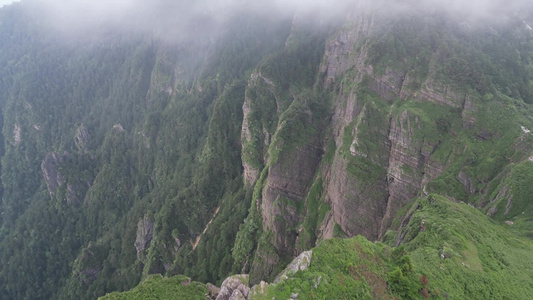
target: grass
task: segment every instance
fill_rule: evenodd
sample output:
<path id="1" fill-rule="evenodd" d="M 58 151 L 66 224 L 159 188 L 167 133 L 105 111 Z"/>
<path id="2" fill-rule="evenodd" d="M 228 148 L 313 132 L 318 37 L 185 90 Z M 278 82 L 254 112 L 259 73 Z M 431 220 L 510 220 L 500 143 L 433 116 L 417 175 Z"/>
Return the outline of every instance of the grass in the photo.
<path id="1" fill-rule="evenodd" d="M 156 275 L 151 275 L 141 282 L 138 286 L 131 290 L 126 292 L 114 292 L 99 298 L 101 300 L 152 300 L 166 300 L 164 299 L 173 300 L 203 300 L 208 299 L 207 295 L 208 291 L 204 284 L 196 282 L 191 282 L 189 278 L 180 275 L 169 278 L 164 278 L 158 274 Z"/>
<path id="2" fill-rule="evenodd" d="M 422 205 L 413 216 L 407 230 L 411 232 L 406 235 L 411 239 L 404 242 L 413 260 L 413 264 L 416 272 L 427 277 L 434 290 L 438 290 L 441 295 L 447 295 L 451 299 L 531 299 L 533 295 L 533 287 L 528 283 L 533 277 L 533 245 L 530 240 L 520 238 L 496 223 L 474 208 L 464 204 L 454 203 L 441 196 L 433 195 L 428 199 L 418 201 Z"/>
<path id="3" fill-rule="evenodd" d="M 407 231 L 401 246 L 396 248 L 379 242 L 373 243 L 360 236 L 348 239 L 334 239 L 322 241 L 314 248 L 311 264 L 307 270 L 297 272 L 284 281 L 269 286 L 265 294 L 256 296 L 251 299 L 288 299 L 293 294 L 297 293 L 300 299 L 423 299 L 427 297 L 434 299 L 533 299 L 533 287 L 530 283 L 533 276 L 533 242 L 529 239 L 518 236 L 511 229 L 502 226 L 471 206 L 452 202 L 440 195 L 432 194 L 424 199 L 419 199 L 409 222 L 402 230 Z"/>

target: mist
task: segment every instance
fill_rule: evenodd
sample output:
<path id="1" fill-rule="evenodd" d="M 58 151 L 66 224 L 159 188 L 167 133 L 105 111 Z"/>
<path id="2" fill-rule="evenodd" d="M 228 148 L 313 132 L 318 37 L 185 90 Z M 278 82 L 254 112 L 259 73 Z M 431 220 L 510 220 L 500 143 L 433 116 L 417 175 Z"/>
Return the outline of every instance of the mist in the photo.
<path id="1" fill-rule="evenodd" d="M 14 2 L 16 2 L 16 0 L 0 0 L 0 7 L 10 4 Z"/>
<path id="2" fill-rule="evenodd" d="M 180 41 L 192 37 L 215 34 L 223 29 L 226 21 L 240 14 L 261 14 L 273 17 L 291 16 L 296 12 L 316 12 L 331 19 L 345 19 L 350 17 L 349 12 L 367 11 L 390 17 L 397 17 L 417 11 L 444 14 L 457 17 L 468 22 L 485 23 L 512 18 L 517 12 L 530 11 L 533 5 L 527 0 L 508 1 L 502 0 L 391 0 L 269 0 L 183 0 L 179 1 L 159 0 L 73 0 L 69 1 L 59 0 L 21 0 L 25 3 L 37 8 L 38 13 L 44 16 L 48 25 L 64 34 L 78 36 L 104 29 L 108 30 L 112 29 L 133 32 L 149 32 L 168 40 Z"/>

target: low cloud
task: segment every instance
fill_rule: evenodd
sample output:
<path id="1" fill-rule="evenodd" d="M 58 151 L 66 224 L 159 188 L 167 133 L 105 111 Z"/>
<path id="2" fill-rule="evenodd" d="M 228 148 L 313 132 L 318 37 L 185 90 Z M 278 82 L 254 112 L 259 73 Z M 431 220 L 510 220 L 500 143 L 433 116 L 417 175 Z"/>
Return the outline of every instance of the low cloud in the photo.
<path id="1" fill-rule="evenodd" d="M 369 10 L 386 15 L 395 16 L 419 10 L 425 10 L 429 12 L 456 15 L 466 19 L 486 22 L 507 17 L 511 14 L 533 6 L 526 0 L 505 1 L 501 0 L 447 0 L 284 0 L 184 0 L 180 1 L 162 0 L 35 0 L 21 0 L 30 6 L 38 7 L 39 12 L 44 15 L 52 26 L 64 33 L 77 34 L 107 28 L 125 30 L 154 32 L 166 38 L 179 39 L 195 34 L 201 34 L 219 30 L 226 20 L 237 14 L 255 13 L 282 14 L 300 10 L 317 11 L 331 15 L 342 14 L 350 10 Z"/>

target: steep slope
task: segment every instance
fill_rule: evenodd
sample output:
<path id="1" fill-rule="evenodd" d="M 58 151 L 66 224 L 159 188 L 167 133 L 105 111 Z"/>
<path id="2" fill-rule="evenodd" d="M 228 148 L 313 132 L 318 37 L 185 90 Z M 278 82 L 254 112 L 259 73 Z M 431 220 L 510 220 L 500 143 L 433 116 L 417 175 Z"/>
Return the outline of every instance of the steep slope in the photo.
<path id="1" fill-rule="evenodd" d="M 527 9 L 492 20 L 464 19 L 460 16 L 416 5 L 397 14 L 360 2 L 345 1 L 339 10 L 281 10 L 274 4 L 243 5 L 234 15 L 202 14 L 201 22 L 220 24 L 220 30 L 200 30 L 189 39 L 166 39 L 159 33 L 113 30 L 104 26 L 87 35 L 66 38 L 52 29 L 29 1 L 0 10 L 0 75 L 0 103 L 2 110 L 2 189 L 0 244 L 0 296 L 7 299 L 92 299 L 108 292 L 128 290 L 151 274 L 184 274 L 197 281 L 219 283 L 230 274 L 249 273 L 251 284 L 275 277 L 293 257 L 327 239 L 362 235 L 372 241 L 385 239 L 393 246 L 413 235 L 408 218 L 393 221 L 412 199 L 430 194 L 470 204 L 500 223 L 508 222 L 519 235 L 531 235 L 531 192 L 533 121 L 531 108 L 532 18 Z M 387 258 L 378 270 L 382 276 L 396 262 Z M 387 247 L 370 244 L 359 237 L 359 242 L 381 253 Z M 402 291 L 388 290 L 383 295 L 398 294 Z M 367 297 L 368 287 L 360 286 Z"/>
<path id="2" fill-rule="evenodd" d="M 530 52 L 526 46 L 531 37 L 526 21 L 511 20 L 489 23 L 491 29 L 460 25 L 453 16 L 422 10 L 392 18 L 377 11 L 360 10 L 356 7 L 347 13 L 347 22 L 340 28 L 317 17 L 297 17 L 284 50 L 257 69 L 248 85 L 242 133 L 245 182 L 256 185 L 251 214 L 245 225 L 245 233 L 262 226 L 263 232 L 256 236 L 258 246 L 251 267 L 252 282 L 274 275 L 289 258 L 310 247 L 320 238 L 349 237 L 361 234 L 372 240 L 380 239 L 389 228 L 396 212 L 417 195 L 438 192 L 452 199 L 471 203 L 502 220 L 516 217 L 529 209 L 529 201 L 522 197 L 528 188 L 525 170 L 530 166 L 531 110 L 523 101 L 531 101 L 529 83 Z M 321 31 L 329 36 L 323 41 L 325 50 L 319 63 L 308 50 L 309 44 L 322 39 Z M 321 30 L 314 28 L 311 35 L 300 28 L 312 28 L 312 24 L 301 25 L 297 20 L 319 20 Z M 508 177 L 517 175 L 515 195 L 511 197 Z M 302 75 L 313 71 L 315 76 L 290 78 L 295 69 Z M 504 54 L 507 45 L 513 45 L 516 54 Z M 233 256 L 242 257 L 246 252 L 238 247 Z M 295 50 L 297 54 L 289 64 L 285 61 Z M 515 78 L 516 84 L 510 85 L 509 77 Z M 512 64 L 514 74 L 506 71 Z M 243 234 L 241 238 L 249 239 L 251 235 Z"/>
<path id="3" fill-rule="evenodd" d="M 530 239 L 517 238 L 512 231 L 497 224 L 476 209 L 464 203 L 455 203 L 440 195 L 433 194 L 410 203 L 410 210 L 398 216 L 401 225 L 388 233 L 385 243 L 373 243 L 361 236 L 345 239 L 331 239 L 322 241 L 315 247 L 301 254 L 271 283 L 262 282 L 246 291 L 241 299 L 424 299 L 430 298 L 447 299 L 530 299 L 533 294 L 533 289 L 529 283 L 533 274 L 533 244 Z M 150 278 L 135 290 L 125 293 L 113 293 L 102 299 L 133 299 L 134 295 L 148 297 L 175 290 L 174 297 L 185 297 L 185 293 L 177 290 L 184 284 L 168 285 Z M 205 299 L 207 291 L 198 289 L 197 299 Z M 149 290 L 143 286 L 154 280 L 154 288 Z M 216 299 L 229 299 L 220 296 Z"/>
<path id="4" fill-rule="evenodd" d="M 2 9 L 2 40 L 9 41 L 2 44 L 2 105 L 6 148 L 2 166 L 3 196 L 2 200 L 1 297 L 7 299 L 94 298 L 108 291 L 128 289 L 136 285 L 144 274 L 163 273 L 186 273 L 200 280 L 214 282 L 230 274 L 232 265 L 231 249 L 234 238 L 249 206 L 249 199 L 241 183 L 240 134 L 245 87 L 243 76 L 265 55 L 281 47 L 290 29 L 290 15 L 253 13 L 236 16 L 223 25 L 231 34 L 218 32 L 200 39 L 188 40 L 186 44 L 176 44 L 143 33 L 105 31 L 77 39 L 67 38 L 50 30 L 42 16 L 32 14 L 32 3 L 21 3 Z"/>
<path id="5" fill-rule="evenodd" d="M 252 289 L 251 299 L 288 299 L 292 298 L 305 299 L 393 299 L 397 297 L 404 299 L 420 299 L 434 297 L 441 299 L 529 299 L 533 294 L 530 282 L 532 274 L 531 263 L 533 262 L 531 241 L 518 238 L 506 228 L 496 224 L 476 209 L 465 204 L 453 203 L 444 197 L 433 194 L 424 199 L 418 199 L 405 217 L 405 222 L 398 232 L 399 236 L 404 236 L 401 246 L 393 249 L 382 243 L 371 243 L 361 236 L 349 239 L 333 239 L 320 242 L 318 246 L 312 249 L 312 258 L 308 267 L 292 273 L 287 277 L 269 285 L 262 284 L 263 289 Z M 395 241 L 391 233 L 391 242 Z"/>

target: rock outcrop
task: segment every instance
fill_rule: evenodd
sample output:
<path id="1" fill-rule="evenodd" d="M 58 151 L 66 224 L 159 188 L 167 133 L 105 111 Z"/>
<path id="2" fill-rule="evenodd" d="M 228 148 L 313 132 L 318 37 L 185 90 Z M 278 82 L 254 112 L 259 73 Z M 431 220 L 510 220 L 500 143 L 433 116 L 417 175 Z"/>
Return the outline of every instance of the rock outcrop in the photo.
<path id="1" fill-rule="evenodd" d="M 135 243 L 134 245 L 136 249 L 137 253 L 137 258 L 142 261 L 144 260 L 143 250 L 148 249 L 153 237 L 154 223 L 148 216 L 145 216 L 141 219 L 140 219 L 137 225 L 137 231 Z"/>
<path id="2" fill-rule="evenodd" d="M 250 289 L 248 285 L 248 275 L 244 274 L 236 275 L 226 278 L 223 282 L 221 286 L 220 291 L 215 300 L 241 300 L 248 299 Z"/>
<path id="3" fill-rule="evenodd" d="M 45 180 L 50 196 L 53 198 L 55 197 L 56 191 L 64 182 L 63 177 L 59 171 L 59 165 L 64 161 L 65 157 L 69 153 L 62 154 L 52 152 L 47 154 L 41 164 L 41 168 L 43 176 Z"/>
<path id="4" fill-rule="evenodd" d="M 22 139 L 21 136 L 21 127 L 16 123 L 14 124 L 13 135 L 13 141 L 10 143 L 15 147 L 19 145 Z"/>
<path id="5" fill-rule="evenodd" d="M 221 289 L 214 285 L 210 283 L 206 284 L 206 285 L 209 295 L 210 298 L 214 300 L 217 298 L 221 290 Z"/>
<path id="6" fill-rule="evenodd" d="M 299 271 L 301 271 L 306 270 L 309 266 L 311 262 L 312 258 L 312 251 L 304 251 L 297 257 L 278 275 L 274 281 L 274 283 L 278 283 L 279 282 L 287 279 L 292 275 Z"/>
<path id="7" fill-rule="evenodd" d="M 76 147 L 80 150 L 85 150 L 87 147 L 90 140 L 90 135 L 83 123 L 76 129 L 75 137 L 75 141 Z"/>

